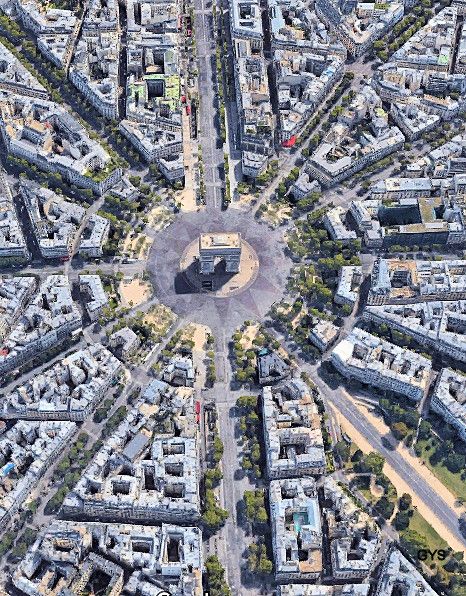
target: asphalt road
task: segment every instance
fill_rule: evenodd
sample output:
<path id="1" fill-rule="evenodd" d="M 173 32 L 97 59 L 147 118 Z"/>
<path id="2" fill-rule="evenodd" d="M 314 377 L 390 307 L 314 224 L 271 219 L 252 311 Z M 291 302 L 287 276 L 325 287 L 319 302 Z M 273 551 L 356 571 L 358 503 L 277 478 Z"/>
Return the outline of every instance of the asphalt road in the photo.
<path id="1" fill-rule="evenodd" d="M 214 539 L 214 551 L 225 566 L 229 586 L 233 596 L 248 596 L 259 594 L 260 583 L 254 582 L 253 578 L 247 573 L 245 555 L 247 547 L 252 540 L 248 538 L 238 518 L 238 513 L 245 490 L 252 490 L 256 487 L 243 472 L 240 465 L 242 449 L 238 429 L 239 415 L 236 411 L 236 402 L 239 396 L 249 392 L 242 390 L 231 390 L 232 373 L 231 366 L 228 356 L 228 337 L 223 329 L 217 337 L 216 348 L 216 362 L 218 381 L 209 394 L 216 404 L 221 438 L 225 446 L 222 462 L 222 466 L 224 477 L 221 484 L 221 506 L 229 512 L 229 517 Z"/>
<path id="2" fill-rule="evenodd" d="M 417 495 L 454 536 L 466 547 L 466 541 L 459 530 L 457 513 L 446 505 L 435 491 L 415 469 L 408 465 L 405 459 L 396 451 L 388 449 L 384 444 L 382 435 L 363 417 L 350 401 L 346 399 L 341 391 L 328 391 L 327 398 L 354 427 L 361 433 L 376 451 L 383 455 L 386 461 L 407 484 L 411 489 L 413 494 Z"/>
<path id="3" fill-rule="evenodd" d="M 211 0 L 194 0 L 194 19 L 198 65 L 199 109 L 199 127 L 200 133 L 198 138 L 201 146 L 204 166 L 204 177 L 206 196 L 206 206 L 208 210 L 221 208 L 222 198 L 222 184 L 221 173 L 223 169 L 223 149 L 219 134 L 218 101 L 216 95 L 216 53 Z"/>

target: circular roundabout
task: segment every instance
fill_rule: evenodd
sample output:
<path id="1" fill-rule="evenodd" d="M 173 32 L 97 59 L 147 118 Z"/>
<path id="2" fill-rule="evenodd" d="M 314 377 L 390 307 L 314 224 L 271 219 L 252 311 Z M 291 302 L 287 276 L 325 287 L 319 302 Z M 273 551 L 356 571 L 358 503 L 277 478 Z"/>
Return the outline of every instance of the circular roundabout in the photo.
<path id="1" fill-rule="evenodd" d="M 284 254 L 283 228 L 273 230 L 255 220 L 252 213 L 231 208 L 224 212 L 205 210 L 197 212 L 180 213 L 172 224 L 157 234 L 148 257 L 147 270 L 157 298 L 172 309 L 176 314 L 188 320 L 208 325 L 212 329 L 230 331 L 242 324 L 246 319 L 259 319 L 265 316 L 273 303 L 282 299 L 292 262 Z M 239 271 L 229 272 L 225 257 L 216 259 L 213 273 L 200 273 L 200 236 L 209 234 L 214 235 L 240 234 L 241 239 L 241 255 L 239 263 Z"/>

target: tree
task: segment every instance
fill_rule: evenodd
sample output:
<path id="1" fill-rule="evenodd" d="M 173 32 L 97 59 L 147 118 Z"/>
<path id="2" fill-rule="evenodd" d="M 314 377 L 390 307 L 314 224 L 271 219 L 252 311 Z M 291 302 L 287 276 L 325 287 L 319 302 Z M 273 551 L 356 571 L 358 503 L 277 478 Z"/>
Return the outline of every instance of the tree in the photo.
<path id="1" fill-rule="evenodd" d="M 227 511 L 221 508 L 216 504 L 215 495 L 211 489 L 207 489 L 205 496 L 205 510 L 202 516 L 202 520 L 208 530 L 215 531 L 223 525 L 229 515 Z"/>
<path id="2" fill-rule="evenodd" d="M 354 453 L 352 457 L 351 456 L 351 461 L 354 463 L 360 462 L 363 458 L 364 456 L 363 452 L 359 449 L 357 449 Z"/>
<path id="3" fill-rule="evenodd" d="M 268 574 L 272 572 L 273 566 L 272 562 L 271 560 L 267 558 L 261 557 L 259 561 L 258 570 L 259 572 L 264 574 Z"/>
<path id="4" fill-rule="evenodd" d="M 414 559 L 417 559 L 417 554 L 420 549 L 429 548 L 429 546 L 426 541 L 424 537 L 417 532 L 413 530 L 408 529 L 402 533 L 400 539 L 400 543 L 408 552 Z"/>
<path id="5" fill-rule="evenodd" d="M 393 525 L 397 531 L 402 531 L 408 528 L 410 520 L 410 512 L 408 511 L 398 511 L 393 521 Z"/>
<path id="6" fill-rule="evenodd" d="M 422 440 L 427 439 L 430 437 L 431 433 L 431 425 L 428 421 L 423 419 L 420 423 L 419 425 L 418 438 Z"/>
<path id="7" fill-rule="evenodd" d="M 214 451 L 213 456 L 214 461 L 217 463 L 220 461 L 223 455 L 224 449 L 223 443 L 218 435 L 216 435 L 214 439 L 213 448 Z"/>
<path id="8" fill-rule="evenodd" d="M 412 504 L 412 499 L 411 495 L 407 493 L 403 493 L 399 500 L 399 508 L 401 511 L 405 511 L 411 508 Z"/>
<path id="9" fill-rule="evenodd" d="M 336 444 L 334 448 L 335 455 L 340 458 L 343 462 L 347 462 L 349 458 L 350 452 L 350 447 L 346 441 L 342 440 L 337 443 Z"/>
<path id="10" fill-rule="evenodd" d="M 133 176 L 129 176 L 129 180 L 132 185 L 136 187 L 139 187 L 141 183 L 141 177 L 136 175 L 131 175 Z"/>
<path id="11" fill-rule="evenodd" d="M 358 465 L 358 470 L 363 473 L 370 472 L 379 475 L 382 473 L 383 465 L 384 467 L 385 459 L 381 455 L 375 452 L 371 452 L 361 460 Z"/>
<path id="12" fill-rule="evenodd" d="M 389 501 L 387 497 L 383 495 L 375 505 L 376 510 L 381 514 L 384 519 L 389 519 L 392 515 L 394 511 L 395 506 L 393 502 Z"/>
<path id="13" fill-rule="evenodd" d="M 207 488 L 212 488 L 218 484 L 223 477 L 223 475 L 219 467 L 217 466 L 214 468 L 208 469 L 205 474 L 205 483 Z"/>
<path id="14" fill-rule="evenodd" d="M 401 440 L 405 438 L 408 434 L 409 433 L 409 429 L 408 428 L 404 422 L 397 422 L 392 425 L 391 429 L 394 436 L 397 440 Z"/>
<path id="15" fill-rule="evenodd" d="M 225 571 L 218 558 L 216 555 L 211 555 L 206 559 L 205 564 L 208 587 L 210 596 L 230 596 L 231 593 L 225 580 Z"/>
<path id="16" fill-rule="evenodd" d="M 455 453 L 450 453 L 445 460 L 445 464 L 449 471 L 453 473 L 458 473 L 465 468 L 465 456 L 461 454 Z"/>

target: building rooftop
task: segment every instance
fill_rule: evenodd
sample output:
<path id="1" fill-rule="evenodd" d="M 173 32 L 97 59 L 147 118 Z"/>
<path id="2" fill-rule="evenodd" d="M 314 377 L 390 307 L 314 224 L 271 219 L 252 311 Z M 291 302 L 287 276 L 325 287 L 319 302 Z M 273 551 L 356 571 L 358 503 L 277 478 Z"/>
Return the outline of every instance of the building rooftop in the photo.
<path id="1" fill-rule="evenodd" d="M 278 595 L 281 596 L 368 596 L 370 587 L 370 584 L 366 583 L 362 584 L 327 585 L 295 584 L 291 584 L 278 586 Z"/>
<path id="2" fill-rule="evenodd" d="M 402 348 L 369 333 L 359 328 L 354 328 L 350 334 L 336 345 L 332 352 L 332 362 L 341 373 L 352 377 L 356 376 L 365 383 L 380 385 L 384 383 L 389 383 L 393 390 L 404 393 L 411 391 L 419 400 L 428 387 L 432 365 L 430 360 L 406 348 Z M 367 311 L 380 307 L 366 307 Z"/>
<path id="3" fill-rule="evenodd" d="M 174 389 L 167 387 L 164 392 L 151 389 L 143 394 L 136 404 L 129 410 L 126 417 L 108 439 L 87 468 L 73 490 L 65 499 L 63 510 L 66 516 L 100 520 L 118 518 L 135 521 L 144 519 L 162 522 L 180 521 L 184 523 L 198 520 L 200 513 L 199 486 L 200 467 L 197 440 L 197 426 L 195 420 L 193 391 L 184 388 Z"/>
<path id="4" fill-rule="evenodd" d="M 309 335 L 309 340 L 322 351 L 325 351 L 338 337 L 340 329 L 330 321 L 323 319 L 319 319 L 316 324 L 312 328 Z"/>
<path id="5" fill-rule="evenodd" d="M 159 527 L 124 524 L 85 523 L 56 520 L 43 530 L 17 567 L 13 575 L 13 584 L 24 593 L 39 596 L 50 596 L 57 593 L 56 588 L 62 593 L 76 593 L 86 587 L 93 573 L 99 571 L 106 576 L 107 585 L 128 594 L 152 594 L 166 591 L 173 596 L 202 596 L 202 574 L 203 568 L 201 531 L 197 528 L 163 524 Z M 121 587 L 114 586 L 118 582 Z"/>
<path id="6" fill-rule="evenodd" d="M 56 103 L 38 98 L 25 97 L 11 92 L 0 91 L 0 127 L 8 152 L 36 164 L 43 169 L 63 175 L 69 182 L 78 183 L 100 194 L 121 178 L 121 170 L 102 146 L 90 137 L 84 127 L 68 112 Z"/>
<path id="7" fill-rule="evenodd" d="M 30 256 L 13 200 L 13 196 L 4 171 L 0 167 L 0 258 L 17 258 L 20 260 L 28 260 Z"/>
<path id="8" fill-rule="evenodd" d="M 109 300 L 104 288 L 100 275 L 80 274 L 79 277 L 80 288 L 81 292 L 85 294 L 86 299 L 84 305 L 92 321 L 100 312 L 103 308 L 109 304 Z"/>
<path id="9" fill-rule="evenodd" d="M 380 531 L 372 518 L 356 506 L 352 500 L 343 492 L 333 478 L 326 477 L 324 481 L 324 513 L 327 524 L 333 577 L 347 580 L 360 579 L 364 580 L 368 578 L 375 565 L 381 544 L 381 538 Z"/>
<path id="10" fill-rule="evenodd" d="M 45 188 L 30 180 L 21 180 L 20 185 L 20 192 L 27 210 L 40 251 L 44 258 L 66 258 L 70 256 L 79 226 L 84 218 L 86 211 L 83 207 L 66 200 L 49 189 Z"/>
<path id="11" fill-rule="evenodd" d="M 466 260 L 436 261 L 406 260 L 378 258 L 374 264 L 371 279 L 371 285 L 368 304 L 373 305 L 388 303 L 407 303 L 416 301 L 437 300 L 456 300 L 466 298 Z"/>
<path id="12" fill-rule="evenodd" d="M 31 276 L 6 277 L 2 276 L 0 279 L 0 339 L 3 339 L 21 314 L 26 303 L 29 298 L 33 293 L 37 285 L 36 278 Z"/>
<path id="13" fill-rule="evenodd" d="M 34 376 L 25 383 L 18 386 L 4 397 L 2 404 L 2 417 L 9 418 L 77 420 L 84 420 L 116 381 L 118 376 L 122 370 L 122 365 L 109 351 L 99 344 L 95 344 L 84 349 L 74 352 L 44 371 Z"/>
<path id="14" fill-rule="evenodd" d="M 218 248 L 241 248 L 241 233 L 214 232 L 216 233 L 203 233 L 200 237 L 200 250 L 214 250 Z"/>
<path id="15" fill-rule="evenodd" d="M 466 441 L 466 377 L 462 372 L 453 370 L 445 367 L 438 376 L 431 402 L 431 410 L 435 412 L 439 415 L 448 423 L 455 427 L 460 438 Z"/>
<path id="16" fill-rule="evenodd" d="M 280 386 L 274 387 L 264 387 L 262 391 L 264 435 L 266 447 L 267 469 L 269 478 L 293 477 L 311 473 L 320 474 L 325 468 L 325 456 L 321 428 L 321 423 L 317 408 L 307 386 L 299 379 L 292 379 Z"/>
<path id="17" fill-rule="evenodd" d="M 299 478 L 276 480 L 270 483 L 269 492 L 272 532 L 272 540 L 274 552 L 276 577 L 285 576 L 288 580 L 292 577 L 300 580 L 311 579 L 319 577 L 323 569 L 321 516 L 315 481 L 311 478 Z"/>
<path id="18" fill-rule="evenodd" d="M 42 421 L 26 421 L 22 420 L 17 422 L 0 436 L 0 477 L 2 481 L 0 487 L 0 528 L 3 530 L 37 484 L 42 476 L 49 468 L 50 463 L 65 449 L 76 430 L 76 425 L 72 422 Z"/>
<path id="19" fill-rule="evenodd" d="M 276 382 L 285 378 L 290 375 L 290 366 L 275 352 L 265 349 L 257 353 L 257 363 L 259 383 L 262 384 L 268 384 Z"/>
<path id="20" fill-rule="evenodd" d="M 8 335 L 4 339 L 0 353 L 0 370 L 5 371 L 13 369 L 30 359 L 38 353 L 57 346 L 70 336 L 72 332 L 80 328 L 82 322 L 80 313 L 71 296 L 71 288 L 68 278 L 63 275 L 49 275 L 41 284 L 37 293 L 28 304 Z"/>
<path id="21" fill-rule="evenodd" d="M 421 345 L 428 346 L 434 350 L 461 361 L 466 361 L 466 338 L 465 334 L 466 324 L 466 300 L 437 300 L 425 302 L 409 302 L 401 304 L 387 304 L 379 306 L 367 306 L 363 315 L 365 319 L 385 324 L 412 337 Z"/>
<path id="22" fill-rule="evenodd" d="M 374 596 L 384 596 L 388 594 L 401 593 L 406 596 L 437 596 L 437 592 L 434 591 L 413 564 L 408 561 L 397 549 L 393 547 L 385 559 L 379 580 L 375 591 Z"/>
<path id="23" fill-rule="evenodd" d="M 3 44 L 0 44 L 0 89 L 11 90 L 26 95 L 36 95 L 45 99 L 48 97 L 48 92 L 26 68 L 22 64 Z"/>

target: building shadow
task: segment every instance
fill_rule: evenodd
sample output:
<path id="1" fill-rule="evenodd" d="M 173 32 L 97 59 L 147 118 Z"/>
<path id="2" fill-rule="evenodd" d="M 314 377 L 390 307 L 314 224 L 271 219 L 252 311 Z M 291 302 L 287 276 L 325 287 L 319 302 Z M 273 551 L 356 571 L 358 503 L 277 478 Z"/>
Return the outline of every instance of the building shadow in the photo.
<path id="1" fill-rule="evenodd" d="M 175 292 L 178 294 L 194 294 L 216 292 L 222 289 L 236 274 L 227 272 L 225 261 L 222 259 L 215 263 L 213 274 L 201 274 L 199 271 L 199 261 L 195 260 L 185 269 L 176 274 L 175 281 Z"/>

